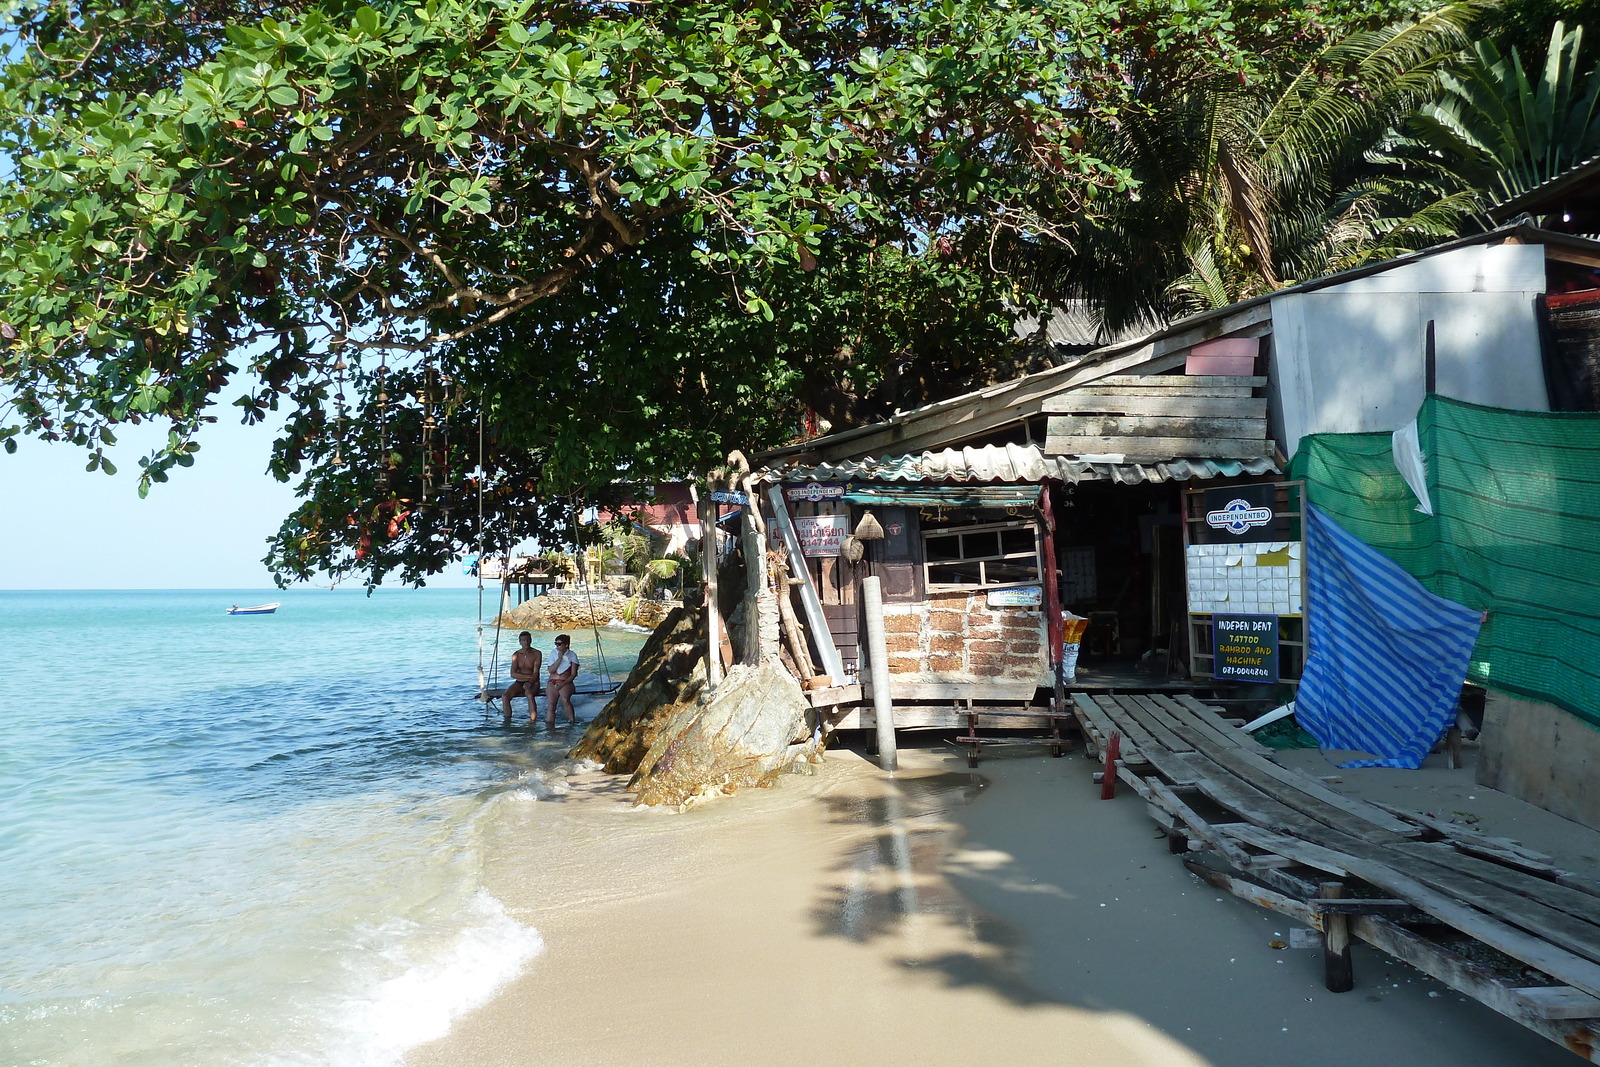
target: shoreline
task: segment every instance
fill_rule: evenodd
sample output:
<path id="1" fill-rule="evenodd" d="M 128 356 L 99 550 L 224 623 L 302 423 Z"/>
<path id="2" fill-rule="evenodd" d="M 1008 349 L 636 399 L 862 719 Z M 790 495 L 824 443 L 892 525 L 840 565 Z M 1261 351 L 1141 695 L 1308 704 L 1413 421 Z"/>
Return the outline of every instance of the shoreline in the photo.
<path id="1" fill-rule="evenodd" d="M 902 740 L 902 771 L 891 779 L 852 750 L 831 750 L 821 771 L 677 815 L 632 810 L 622 777 L 581 770 L 568 778 L 566 797 L 508 813 L 491 834 L 485 886 L 515 919 L 539 930 L 546 950 L 486 1005 L 458 1019 L 450 1035 L 411 1051 L 409 1065 L 639 1062 L 653 1064 L 809 1063 L 828 1055 L 848 1062 L 961 1063 L 1064 1058 L 1094 1064 L 1344 1063 L 1380 1049 L 1394 1062 L 1419 1066 L 1571 1063 L 1570 1053 L 1413 971 L 1358 945 L 1355 991 L 1335 996 L 1322 988 L 1320 952 L 1271 948 L 1288 935 L 1289 920 L 1216 893 L 1182 868 L 1128 790 L 1103 803 L 1082 757 L 1053 758 L 1031 747 L 989 749 L 978 769 L 925 734 Z"/>

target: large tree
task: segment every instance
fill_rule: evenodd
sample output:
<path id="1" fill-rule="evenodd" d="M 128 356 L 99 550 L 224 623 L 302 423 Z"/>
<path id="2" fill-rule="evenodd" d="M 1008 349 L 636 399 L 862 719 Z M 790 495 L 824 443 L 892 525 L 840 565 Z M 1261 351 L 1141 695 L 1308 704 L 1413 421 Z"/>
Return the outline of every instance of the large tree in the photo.
<path id="1" fill-rule="evenodd" d="M 287 407 L 290 427 L 274 465 L 280 476 L 311 472 L 309 510 L 345 522 L 344 536 L 317 522 L 292 524 L 281 541 L 309 552 L 339 535 L 364 568 L 433 567 L 461 524 L 440 522 L 429 550 L 405 565 L 370 544 L 420 518 L 424 484 L 477 462 L 442 454 L 427 420 L 448 409 L 457 448 L 465 422 L 505 447 L 484 465 L 498 500 L 593 489 L 602 474 L 657 474 L 724 444 L 769 441 L 784 421 L 750 400 L 779 378 L 822 392 L 827 365 L 873 349 L 891 362 L 839 375 L 849 389 L 879 389 L 908 343 L 866 345 L 838 330 L 825 349 L 796 341 L 821 298 L 810 275 L 869 278 L 883 256 L 969 255 L 998 230 L 1026 228 L 1128 190 L 1128 176 L 1090 150 L 1082 131 L 1128 106 L 1131 64 L 1180 53 L 1230 67 L 1244 63 L 1226 5 L 1098 2 L 618 3 L 548 0 L 176 4 L 162 0 L 22 0 L 5 19 L 9 53 L 0 82 L 0 151 L 10 168 L 0 198 L 0 439 L 27 433 L 84 446 L 99 466 L 120 422 L 155 420 L 171 427 L 167 445 L 141 461 L 143 489 L 194 458 L 197 429 L 230 401 L 248 418 Z M 704 404 L 691 424 L 663 404 L 704 382 Z M 547 367 L 562 367 L 561 390 L 529 390 Z M 988 293 L 953 321 L 987 320 Z M 421 481 L 397 489 L 408 462 Z M 559 424 L 559 448 L 537 440 Z M 352 481 L 356 458 L 376 473 Z"/>

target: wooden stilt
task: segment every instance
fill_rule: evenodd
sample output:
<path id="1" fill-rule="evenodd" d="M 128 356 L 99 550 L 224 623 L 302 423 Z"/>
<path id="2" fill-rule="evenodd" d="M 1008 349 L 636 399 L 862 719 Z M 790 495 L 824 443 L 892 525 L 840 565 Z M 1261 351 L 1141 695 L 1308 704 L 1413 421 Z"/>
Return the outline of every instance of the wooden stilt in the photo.
<path id="1" fill-rule="evenodd" d="M 1114 799 L 1116 793 L 1117 771 L 1117 763 L 1120 756 L 1121 736 L 1120 731 L 1112 731 L 1105 746 L 1101 799 L 1106 800 Z"/>
<path id="2" fill-rule="evenodd" d="M 1334 992 L 1346 992 L 1353 988 L 1353 968 L 1350 951 L 1349 915 L 1325 910 L 1322 914 L 1325 949 L 1325 985 L 1328 990 Z M 1344 887 L 1342 882 L 1326 882 L 1318 885 L 1318 897 L 1336 899 L 1344 896 Z"/>
<path id="3" fill-rule="evenodd" d="M 879 764 L 882 770 L 892 772 L 897 770 L 897 748 L 894 730 L 894 715 L 891 688 L 891 674 L 888 665 L 880 579 L 872 575 L 861 582 L 862 605 L 866 623 L 868 662 L 872 682 Z"/>
<path id="4" fill-rule="evenodd" d="M 719 505 L 708 497 L 700 499 L 702 534 L 701 547 L 705 596 L 705 615 L 707 631 L 707 687 L 713 687 L 720 683 L 723 673 L 721 620 L 718 608 L 717 571 L 718 565 L 717 524 Z"/>

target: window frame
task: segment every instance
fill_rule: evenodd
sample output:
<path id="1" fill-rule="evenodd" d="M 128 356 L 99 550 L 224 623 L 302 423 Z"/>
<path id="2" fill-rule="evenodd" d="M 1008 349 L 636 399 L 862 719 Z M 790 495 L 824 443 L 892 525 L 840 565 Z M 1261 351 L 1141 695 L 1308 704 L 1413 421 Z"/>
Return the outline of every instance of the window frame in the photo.
<path id="1" fill-rule="evenodd" d="M 925 589 L 929 592 L 982 589 L 986 590 L 1041 585 L 1044 571 L 1038 521 L 1031 517 L 1002 522 L 990 522 L 932 528 L 923 527 L 921 531 L 922 569 Z M 965 535 L 1022 530 L 1030 535 L 1033 544 L 1027 551 L 1004 552 L 1002 541 L 1000 553 L 972 556 L 960 555 L 954 559 L 934 560 L 930 558 L 929 541 L 945 537 L 963 539 Z M 941 582 L 934 580 L 934 569 L 956 563 L 978 563 L 980 575 L 987 577 L 988 564 L 1030 560 L 1035 574 L 1031 579 L 996 582 Z M 958 546 L 964 546 L 963 540 L 958 540 Z"/>

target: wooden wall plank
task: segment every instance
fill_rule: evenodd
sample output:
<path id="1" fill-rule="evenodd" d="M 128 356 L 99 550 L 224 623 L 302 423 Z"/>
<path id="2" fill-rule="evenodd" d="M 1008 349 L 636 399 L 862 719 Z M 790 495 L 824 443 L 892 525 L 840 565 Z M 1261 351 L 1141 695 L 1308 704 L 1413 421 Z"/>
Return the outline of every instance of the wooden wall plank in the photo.
<path id="1" fill-rule="evenodd" d="M 1271 458 L 1272 441 L 1260 440 L 1199 439 L 1147 437 L 1103 437 L 1051 436 L 1046 439 L 1044 453 L 1055 456 L 1078 456 L 1088 454 L 1122 454 L 1132 459 L 1166 460 L 1179 458 L 1230 459 Z"/>
<path id="2" fill-rule="evenodd" d="M 1073 391 L 1049 398 L 1043 407 L 1046 414 L 1106 413 L 1155 416 L 1162 415 L 1209 416 L 1231 418 L 1266 418 L 1269 400 L 1264 397 L 1216 397 L 1186 394 L 1153 396 L 1118 392 Z"/>
<path id="3" fill-rule="evenodd" d="M 964 708 L 948 704 L 938 705 L 902 704 L 897 701 L 894 707 L 895 728 L 965 728 L 968 724 L 967 713 Z M 1028 708 L 1018 705 L 1011 708 L 996 707 L 988 710 L 1009 712 L 1008 718 L 1002 723 L 994 720 L 980 722 L 983 729 L 1050 729 L 1051 723 L 1047 708 Z M 874 729 L 877 725 L 875 708 L 868 704 L 849 708 L 841 705 L 838 719 L 832 722 L 833 729 Z M 1040 743 L 1049 744 L 1049 739 L 1041 739 Z"/>
<path id="4" fill-rule="evenodd" d="M 1047 423 L 1047 436 L 1052 438 L 1073 436 L 1096 437 L 1216 438 L 1238 440 L 1264 439 L 1266 434 L 1266 419 L 1095 414 L 1084 416 L 1049 416 Z"/>
<path id="5" fill-rule="evenodd" d="M 1114 375 L 1096 379 L 1093 384 L 1098 389 L 1110 388 L 1157 392 L 1167 391 L 1176 392 L 1207 388 L 1248 388 L 1265 387 L 1268 383 L 1267 376 L 1180 375 L 1163 374 L 1145 375 Z"/>
<path id="6" fill-rule="evenodd" d="M 967 699 L 984 700 L 1019 701 L 1026 702 L 1032 699 L 1041 684 L 1039 680 L 1025 680 L 994 678 L 986 678 L 976 681 L 944 681 L 911 674 L 892 674 L 891 689 L 895 701 L 963 700 Z M 864 677 L 860 681 L 865 699 L 874 696 L 870 678 Z"/>

